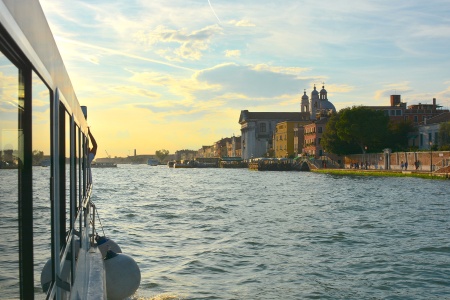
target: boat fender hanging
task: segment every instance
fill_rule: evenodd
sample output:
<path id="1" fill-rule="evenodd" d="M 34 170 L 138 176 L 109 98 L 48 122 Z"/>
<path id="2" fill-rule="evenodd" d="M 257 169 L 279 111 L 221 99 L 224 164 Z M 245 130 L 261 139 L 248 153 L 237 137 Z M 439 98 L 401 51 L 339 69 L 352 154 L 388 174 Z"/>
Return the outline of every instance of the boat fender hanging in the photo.
<path id="1" fill-rule="evenodd" d="M 108 249 L 104 259 L 106 280 L 106 288 L 108 300 L 122 300 L 134 294 L 139 287 L 141 278 L 140 270 L 133 258 L 122 253 L 118 254 Z"/>
<path id="2" fill-rule="evenodd" d="M 105 237 L 98 237 L 96 239 L 98 247 L 98 248 L 104 258 L 108 250 L 111 250 L 116 253 L 122 253 L 120 246 L 112 240 Z"/>
<path id="3" fill-rule="evenodd" d="M 47 292 L 52 282 L 52 261 L 53 260 L 49 259 L 44 266 L 41 272 L 41 278 L 40 276 L 41 286 L 42 288 L 44 293 L 48 293 Z M 69 279 L 70 269 L 70 261 L 66 260 L 64 264 L 63 268 L 61 272 L 61 276 L 62 280 L 67 280 L 68 277 Z"/>
<path id="4" fill-rule="evenodd" d="M 43 290 L 44 293 L 46 293 L 52 281 L 52 264 L 51 259 L 49 259 L 44 266 L 41 272 L 41 286 Z M 61 274 L 62 274 L 61 278 L 66 279 L 68 276 L 70 272 L 70 261 L 66 260 L 63 267 Z M 80 239 L 76 236 L 74 237 L 75 251 L 75 259 L 77 259 L 80 248 L 80 243 L 81 243 Z M 69 253 L 68 257 L 70 257 L 70 250 Z"/>

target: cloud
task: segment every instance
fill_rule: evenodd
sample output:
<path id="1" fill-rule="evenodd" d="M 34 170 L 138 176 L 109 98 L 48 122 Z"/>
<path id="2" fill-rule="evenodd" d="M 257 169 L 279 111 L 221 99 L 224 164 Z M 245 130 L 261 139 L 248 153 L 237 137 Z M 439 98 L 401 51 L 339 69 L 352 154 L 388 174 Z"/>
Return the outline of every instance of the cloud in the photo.
<path id="1" fill-rule="evenodd" d="M 396 83 L 385 85 L 386 86 L 382 89 L 376 91 L 374 97 L 376 100 L 380 100 L 381 98 L 385 98 L 395 94 L 400 95 L 402 95 L 410 92 L 414 90 L 409 86 L 409 82 L 405 81 L 403 82 Z"/>
<path id="2" fill-rule="evenodd" d="M 140 88 L 133 86 L 115 86 L 111 89 L 119 93 L 144 97 L 147 98 L 159 98 L 161 95 L 157 93 L 150 91 L 146 89 Z"/>
<path id="3" fill-rule="evenodd" d="M 262 65 L 251 66 L 253 65 L 242 66 L 231 63 L 218 65 L 212 68 L 203 70 L 196 73 L 195 78 L 200 81 L 205 82 L 211 85 L 219 85 L 222 92 L 242 94 L 248 97 L 265 98 L 271 98 L 287 94 L 297 94 L 301 87 L 306 86 L 306 80 L 299 79 L 298 74 L 302 69 L 293 68 L 273 67 Z"/>
<path id="4" fill-rule="evenodd" d="M 162 25 L 157 26 L 155 30 L 147 32 L 143 31 L 138 32 L 135 36 L 136 40 L 148 48 L 152 48 L 161 44 L 165 44 L 177 58 L 189 60 L 199 60 L 202 56 L 202 52 L 208 49 L 213 37 L 222 33 L 222 29 L 223 28 L 216 24 L 215 25 L 207 26 L 199 30 L 190 32 L 185 29 L 178 29 L 180 30 L 170 29 Z M 167 54 L 167 49 L 163 52 Z"/>
<path id="5" fill-rule="evenodd" d="M 225 56 L 228 57 L 240 57 L 241 53 L 240 50 L 225 50 Z"/>
<path id="6" fill-rule="evenodd" d="M 55 38 L 59 41 L 65 42 L 82 47 L 92 49 L 99 51 L 102 53 L 104 53 L 126 57 L 138 60 L 145 61 L 157 64 L 169 66 L 175 68 L 193 71 L 193 69 L 158 60 L 153 59 L 125 52 L 110 48 L 102 47 L 92 44 L 82 42 L 74 40 L 58 37 Z"/>
<path id="7" fill-rule="evenodd" d="M 256 25 L 248 20 L 238 20 L 240 21 L 234 20 L 232 20 L 228 22 L 228 23 L 237 27 L 255 27 Z"/>

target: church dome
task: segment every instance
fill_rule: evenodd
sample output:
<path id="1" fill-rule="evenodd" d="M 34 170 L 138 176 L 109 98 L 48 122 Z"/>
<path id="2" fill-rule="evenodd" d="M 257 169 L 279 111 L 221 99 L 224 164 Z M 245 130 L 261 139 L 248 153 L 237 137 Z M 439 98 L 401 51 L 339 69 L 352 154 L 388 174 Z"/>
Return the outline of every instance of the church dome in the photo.
<path id="1" fill-rule="evenodd" d="M 324 88 L 324 86 L 322 86 L 322 90 L 320 92 L 321 94 L 324 93 L 326 94 L 327 92 Z"/>
<path id="2" fill-rule="evenodd" d="M 306 91 L 305 89 L 304 94 L 302 97 L 302 100 L 309 100 L 308 96 L 306 95 Z"/>
<path id="3" fill-rule="evenodd" d="M 318 90 L 317 92 L 316 87 L 314 84 L 314 89 L 311 93 L 311 95 L 318 95 Z"/>
<path id="4" fill-rule="evenodd" d="M 335 106 L 329 101 L 328 100 L 324 100 L 320 102 L 320 107 L 321 109 L 332 110 L 334 112 L 336 112 Z"/>

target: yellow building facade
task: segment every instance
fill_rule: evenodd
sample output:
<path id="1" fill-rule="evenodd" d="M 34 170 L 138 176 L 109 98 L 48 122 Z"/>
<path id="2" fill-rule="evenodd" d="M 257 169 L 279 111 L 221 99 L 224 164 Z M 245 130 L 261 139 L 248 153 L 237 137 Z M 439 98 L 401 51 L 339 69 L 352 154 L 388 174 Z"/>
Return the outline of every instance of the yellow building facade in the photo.
<path id="1" fill-rule="evenodd" d="M 311 121 L 286 121 L 277 123 L 273 139 L 273 146 L 275 153 L 275 158 L 285 158 L 295 156 L 294 137 L 294 128 L 298 128 L 311 123 Z"/>

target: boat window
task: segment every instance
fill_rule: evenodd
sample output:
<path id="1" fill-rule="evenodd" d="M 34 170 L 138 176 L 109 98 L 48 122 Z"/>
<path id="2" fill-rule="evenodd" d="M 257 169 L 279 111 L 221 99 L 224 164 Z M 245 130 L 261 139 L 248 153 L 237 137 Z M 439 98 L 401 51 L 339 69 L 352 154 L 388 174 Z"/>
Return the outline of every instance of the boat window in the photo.
<path id="1" fill-rule="evenodd" d="M 40 277 L 45 264 L 51 257 L 51 245 L 49 241 L 49 234 L 51 231 L 51 209 L 50 186 L 51 171 L 50 148 L 51 144 L 50 139 L 50 93 L 48 88 L 37 75 L 33 71 L 32 78 L 32 137 L 33 201 L 33 233 L 34 231 L 33 240 L 34 271 L 35 299 L 41 299 L 46 296 L 42 291 Z"/>
<path id="2" fill-rule="evenodd" d="M 0 256 L 1 284 L 1 297 L 10 299 L 15 298 L 20 294 L 19 287 L 19 225 L 18 221 L 19 179 L 19 160 L 23 152 L 23 143 L 19 141 L 23 136 L 19 126 L 19 116 L 18 112 L 21 108 L 19 98 L 21 89 L 19 84 L 21 77 L 17 68 L 0 52 L 0 201 L 1 205 L 0 214 L 0 248 L 3 252 Z"/>
<path id="3" fill-rule="evenodd" d="M 71 138 L 70 140 L 71 134 L 70 135 L 71 125 L 71 117 L 66 110 L 64 116 L 64 120 L 65 126 L 64 130 L 65 134 L 64 138 L 65 142 L 65 184 L 65 208 L 66 212 L 64 216 L 66 220 L 66 234 L 68 234 L 71 227 L 70 223 L 71 209 L 71 204 L 70 200 L 71 194 L 71 179 L 70 181 L 71 176 L 70 171 L 71 173 Z"/>

